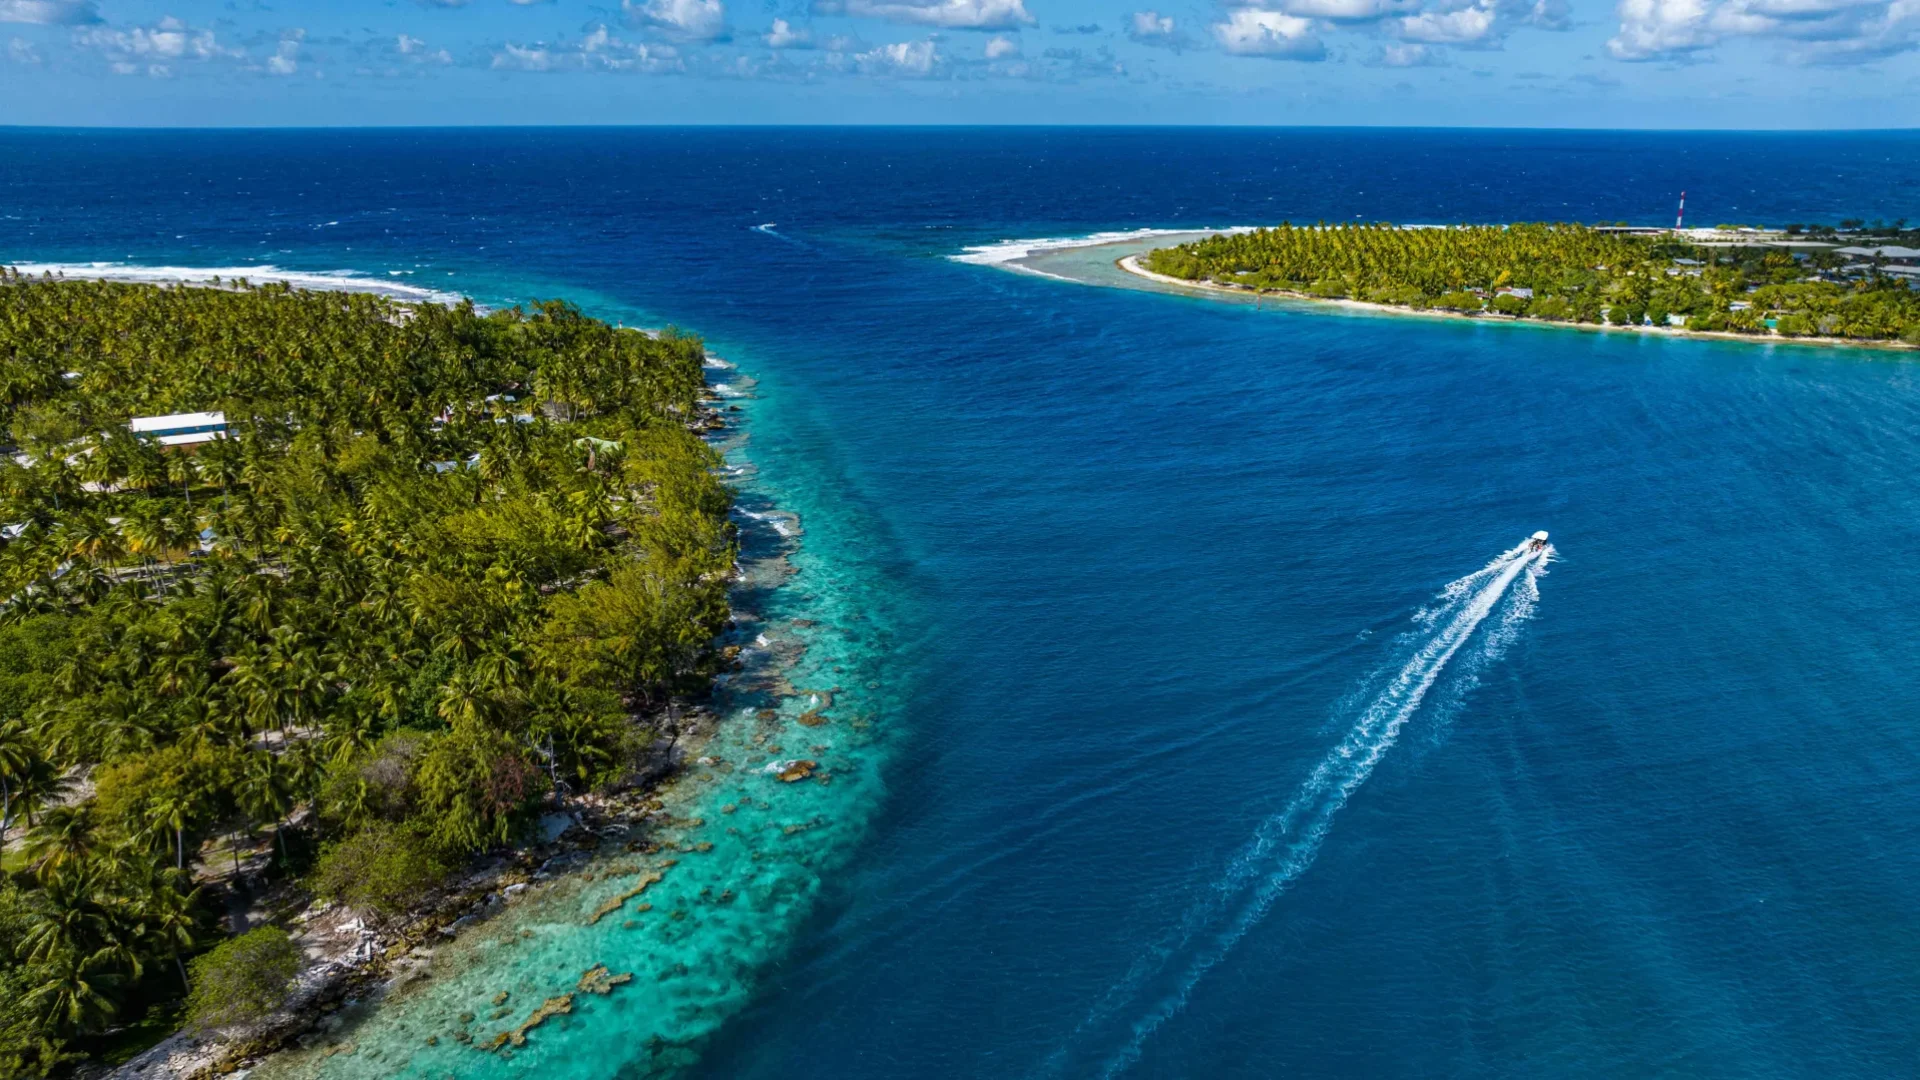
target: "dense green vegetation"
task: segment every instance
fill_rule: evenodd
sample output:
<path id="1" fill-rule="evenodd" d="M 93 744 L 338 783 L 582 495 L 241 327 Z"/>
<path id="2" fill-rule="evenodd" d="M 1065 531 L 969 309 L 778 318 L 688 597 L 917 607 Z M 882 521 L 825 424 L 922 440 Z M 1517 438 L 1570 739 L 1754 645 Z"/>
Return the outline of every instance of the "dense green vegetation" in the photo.
<path id="1" fill-rule="evenodd" d="M 709 685 L 736 549 L 715 453 L 697 436 L 702 348 L 694 338 L 617 329 L 559 303 L 482 315 L 469 305 L 406 307 L 365 295 L 27 280 L 0 272 L 0 419 L 13 446 L 0 465 L 0 860 L 0 1075 L 38 1074 L 189 992 L 188 961 L 221 938 L 219 913 L 246 879 L 303 874 L 319 892 L 386 914 L 404 909 L 471 853 L 515 840 L 546 798 L 619 782 L 646 760 L 651 720 L 666 702 Z M 223 409 L 231 436 L 185 450 L 130 435 L 131 416 Z"/>
<path id="2" fill-rule="evenodd" d="M 1671 237 L 1610 233 L 1575 225 L 1524 224 L 1505 227 L 1397 228 L 1388 225 L 1284 226 L 1210 238 L 1148 253 L 1145 268 L 1168 276 L 1256 290 L 1554 321 L 1633 325 L 1683 323 L 1688 329 L 1765 335 L 1822 336 L 1920 344 L 1920 295 L 1901 281 L 1874 272 L 1850 282 L 1819 280 L 1819 274 L 1847 260 L 1824 250 L 1800 260 L 1780 248 L 1694 245 Z"/>
<path id="3" fill-rule="evenodd" d="M 301 964 L 301 950 L 283 929 L 276 926 L 264 926 L 225 940 L 208 952 L 196 958 L 192 965 L 192 987 L 188 1002 L 188 1016 L 197 1027 L 208 1028 L 263 1019 L 285 1003 Z"/>

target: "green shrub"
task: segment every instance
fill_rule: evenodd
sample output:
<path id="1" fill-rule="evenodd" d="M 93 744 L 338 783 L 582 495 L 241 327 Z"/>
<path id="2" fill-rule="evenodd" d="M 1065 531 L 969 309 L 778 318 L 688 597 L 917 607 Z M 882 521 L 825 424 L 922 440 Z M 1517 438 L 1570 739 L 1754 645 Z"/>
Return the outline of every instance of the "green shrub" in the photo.
<path id="1" fill-rule="evenodd" d="M 1818 327 L 1811 318 L 1803 314 L 1789 314 L 1780 317 L 1777 321 L 1775 329 L 1783 336 L 1812 336 L 1818 333 Z"/>
<path id="2" fill-rule="evenodd" d="M 1432 306 L 1439 309 L 1473 313 L 1481 312 L 1483 305 L 1482 299 L 1476 294 L 1468 291 L 1456 291 L 1442 295 L 1433 301 Z"/>
<path id="3" fill-rule="evenodd" d="M 421 826 L 375 822 L 324 849 L 314 872 L 313 884 L 317 894 L 360 910 L 386 916 L 402 913 L 416 903 L 442 880 L 450 867 Z"/>
<path id="4" fill-rule="evenodd" d="M 188 1014 L 191 1023 L 203 1029 L 254 1022 L 264 1019 L 285 1004 L 301 962 L 301 951 L 281 927 L 264 926 L 225 941 L 192 962 Z"/>
<path id="5" fill-rule="evenodd" d="M 1491 303 L 1492 310 L 1503 315 L 1516 316 L 1522 315 L 1528 309 L 1528 302 L 1524 298 L 1511 294 L 1502 294 L 1494 298 Z"/>
<path id="6" fill-rule="evenodd" d="M 1375 287 L 1366 292 L 1365 297 L 1368 301 L 1375 303 L 1409 306 L 1418 306 L 1426 298 L 1418 287 L 1403 285 L 1388 285 Z"/>
<path id="7" fill-rule="evenodd" d="M 1573 310 L 1566 300 L 1551 296 L 1536 296 L 1526 307 L 1526 313 L 1529 317 L 1553 321 L 1567 321 L 1573 317 Z"/>

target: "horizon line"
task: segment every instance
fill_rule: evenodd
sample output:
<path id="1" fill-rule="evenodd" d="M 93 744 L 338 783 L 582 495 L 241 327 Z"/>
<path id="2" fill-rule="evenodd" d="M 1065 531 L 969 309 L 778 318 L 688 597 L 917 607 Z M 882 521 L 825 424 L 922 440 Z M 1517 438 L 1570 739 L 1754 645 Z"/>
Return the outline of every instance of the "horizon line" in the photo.
<path id="1" fill-rule="evenodd" d="M 990 131 L 998 130 L 1291 131 L 1516 132 L 1666 135 L 1695 134 L 1732 135 L 1920 135 L 1920 125 L 1909 127 L 1814 128 L 1660 127 L 1623 128 L 1570 126 L 1558 127 L 1483 125 L 1313 124 L 1255 124 L 1019 123 L 869 123 L 843 122 L 655 124 L 479 123 L 420 124 L 295 124 L 273 125 L 237 124 L 168 125 L 162 124 L 0 124 L 0 133 L 116 132 L 252 132 L 333 131 L 341 132 L 420 131 L 607 131 L 803 130 Z"/>

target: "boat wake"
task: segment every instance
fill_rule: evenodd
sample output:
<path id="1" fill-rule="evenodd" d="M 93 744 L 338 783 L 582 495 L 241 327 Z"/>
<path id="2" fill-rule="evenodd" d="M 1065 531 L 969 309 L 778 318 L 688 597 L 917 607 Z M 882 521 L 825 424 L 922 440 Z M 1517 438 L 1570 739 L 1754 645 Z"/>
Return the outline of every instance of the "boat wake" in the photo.
<path id="1" fill-rule="evenodd" d="M 1431 604 L 1414 614 L 1415 629 L 1397 639 L 1412 652 L 1380 669 L 1341 711 L 1353 717 L 1342 740 L 1328 751 L 1281 810 L 1262 822 L 1216 883 L 1190 907 L 1177 926 L 1152 946 L 1093 1008 L 1068 1041 L 1049 1061 L 1046 1073 L 1064 1073 L 1068 1055 L 1082 1042 L 1108 1035 L 1121 1044 L 1096 1070 L 1104 1078 L 1127 1072 L 1155 1032 L 1185 1006 L 1194 988 L 1263 919 L 1276 899 L 1311 866 L 1336 815 L 1394 745 L 1407 722 L 1420 710 L 1452 662 L 1466 650 L 1438 705 L 1443 713 L 1459 702 L 1483 668 L 1503 655 L 1538 602 L 1537 580 L 1555 550 L 1543 541 L 1530 541 L 1501 554 L 1483 568 L 1446 585 Z"/>

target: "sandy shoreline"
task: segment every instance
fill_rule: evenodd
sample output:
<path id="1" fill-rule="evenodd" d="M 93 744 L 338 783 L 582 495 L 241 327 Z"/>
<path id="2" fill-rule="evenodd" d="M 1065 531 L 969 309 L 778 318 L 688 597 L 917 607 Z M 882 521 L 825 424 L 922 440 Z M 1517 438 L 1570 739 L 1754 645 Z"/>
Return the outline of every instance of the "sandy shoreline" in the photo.
<path id="1" fill-rule="evenodd" d="M 354 270 L 314 271 L 291 270 L 268 264 L 220 267 L 151 266 L 115 262 L 59 263 L 24 261 L 10 264 L 0 259 L 0 266 L 15 270 L 23 278 L 103 282 L 174 287 L 237 289 L 242 281 L 251 286 L 284 285 L 295 290 L 364 293 L 403 303 L 456 304 L 463 299 L 462 293 L 414 284 L 400 279 L 403 275 L 391 275 L 385 279 Z"/>
<path id="2" fill-rule="evenodd" d="M 1869 341 L 1845 338 L 1764 336 L 1721 331 L 1699 331 L 1676 327 L 1632 326 L 1551 321 L 1488 313 L 1475 314 L 1414 308 L 1343 298 L 1335 299 L 1288 291 L 1261 291 L 1180 279 L 1150 271 L 1139 264 L 1142 252 L 1115 259 L 1115 265 L 1124 272 L 1143 279 L 1193 292 L 1254 299 L 1270 297 L 1393 315 L 1580 330 L 1592 332 L 1619 332 L 1661 337 L 1732 341 L 1753 344 L 1835 347 L 1904 352 L 1920 351 L 1919 347 L 1896 341 Z"/>

